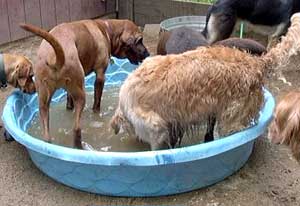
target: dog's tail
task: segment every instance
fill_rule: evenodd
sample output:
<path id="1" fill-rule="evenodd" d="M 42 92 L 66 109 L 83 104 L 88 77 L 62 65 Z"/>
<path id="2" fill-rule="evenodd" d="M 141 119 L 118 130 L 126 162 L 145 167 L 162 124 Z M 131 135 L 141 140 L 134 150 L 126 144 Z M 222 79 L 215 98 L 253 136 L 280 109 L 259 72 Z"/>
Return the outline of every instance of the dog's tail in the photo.
<path id="1" fill-rule="evenodd" d="M 49 66 L 52 67 L 58 70 L 65 64 L 65 55 L 62 47 L 56 38 L 55 38 L 48 32 L 47 31 L 35 26 L 28 24 L 20 24 L 20 27 L 27 31 L 31 32 L 41 37 L 51 44 L 50 45 L 54 48 L 54 49 L 56 56 L 56 62 L 54 63 L 47 62 L 51 65 Z"/>
<path id="2" fill-rule="evenodd" d="M 159 35 L 159 41 L 157 47 L 157 55 L 166 55 L 167 53 L 166 48 L 166 44 L 169 38 L 170 38 L 171 32 L 169 31 L 162 31 Z"/>
<path id="3" fill-rule="evenodd" d="M 271 49 L 267 54 L 263 56 L 263 60 L 266 62 L 267 68 L 267 69 L 271 69 L 287 64 L 290 57 L 297 54 L 300 50 L 300 13 L 295 13 L 291 18 L 291 25 L 288 30 L 287 34 L 283 37 L 282 38 L 281 42 Z"/>

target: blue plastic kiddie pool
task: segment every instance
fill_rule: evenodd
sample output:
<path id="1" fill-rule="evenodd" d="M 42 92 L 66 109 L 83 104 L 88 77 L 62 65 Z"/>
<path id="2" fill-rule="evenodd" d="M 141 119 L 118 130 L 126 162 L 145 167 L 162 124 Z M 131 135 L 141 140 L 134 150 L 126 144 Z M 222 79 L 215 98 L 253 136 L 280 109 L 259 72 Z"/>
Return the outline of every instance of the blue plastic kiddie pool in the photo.
<path id="1" fill-rule="evenodd" d="M 218 182 L 229 176 L 241 168 L 247 161 L 252 151 L 255 139 L 264 132 L 272 116 L 272 112 L 275 104 L 272 95 L 265 89 L 265 98 L 266 102 L 261 114 L 257 125 L 227 137 L 223 138 L 207 143 L 175 149 L 157 151 L 135 152 L 109 152 L 87 151 L 64 147 L 48 143 L 31 136 L 26 133 L 26 129 L 30 126 L 32 120 L 38 111 L 37 95 L 27 95 L 17 91 L 13 92 L 7 100 L 2 117 L 6 129 L 14 138 L 18 142 L 26 147 L 34 164 L 43 172 L 52 178 L 61 183 L 80 190 L 99 194 L 117 196 L 156 196 L 176 194 L 201 188 Z M 117 84 L 121 84 L 130 72 L 137 67 L 124 60 L 114 59 L 114 64 L 109 66 L 106 75 L 106 85 Z M 63 100 L 66 94 L 63 90 L 59 90 L 53 98 L 54 103 Z M 86 87 L 92 89 L 95 77 L 92 75 L 86 78 Z"/>

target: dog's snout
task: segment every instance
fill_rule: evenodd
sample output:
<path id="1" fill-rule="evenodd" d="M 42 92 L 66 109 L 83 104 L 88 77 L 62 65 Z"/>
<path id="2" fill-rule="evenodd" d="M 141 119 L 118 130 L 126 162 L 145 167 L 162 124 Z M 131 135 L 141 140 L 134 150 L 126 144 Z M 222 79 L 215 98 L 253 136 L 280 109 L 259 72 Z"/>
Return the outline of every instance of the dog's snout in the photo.
<path id="1" fill-rule="evenodd" d="M 27 85 L 26 87 L 21 89 L 22 91 L 23 92 L 28 94 L 32 94 L 36 92 L 36 88 L 34 84 L 34 83 Z"/>
<path id="2" fill-rule="evenodd" d="M 144 51 L 143 57 L 144 55 L 144 58 L 146 58 L 150 56 L 150 54 L 147 49 Z"/>

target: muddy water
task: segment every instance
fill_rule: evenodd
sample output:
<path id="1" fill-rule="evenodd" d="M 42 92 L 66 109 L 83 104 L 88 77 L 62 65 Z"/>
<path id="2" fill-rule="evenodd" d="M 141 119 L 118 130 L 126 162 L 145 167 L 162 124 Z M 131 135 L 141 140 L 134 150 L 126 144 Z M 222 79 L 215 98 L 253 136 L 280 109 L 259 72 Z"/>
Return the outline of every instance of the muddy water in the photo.
<path id="1" fill-rule="evenodd" d="M 101 106 L 101 114 L 96 114 L 92 112 L 93 96 L 93 92 L 87 92 L 87 103 L 82 116 L 82 133 L 83 141 L 87 143 L 97 150 L 102 151 L 120 151 L 126 152 L 145 151 L 150 150 L 150 145 L 138 141 L 134 138 L 129 136 L 123 132 L 116 135 L 110 130 L 109 122 L 117 106 L 118 100 L 119 87 L 112 87 L 105 90 L 103 94 Z M 66 100 L 58 104 L 51 105 L 50 112 L 50 133 L 53 138 L 53 143 L 59 145 L 70 147 L 73 147 L 72 126 L 75 112 L 66 110 Z M 181 146 L 187 146 L 203 142 L 203 138 L 205 130 L 205 126 L 200 126 L 195 129 L 184 136 Z M 42 133 L 38 114 L 33 121 L 32 126 L 28 129 L 28 133 L 35 137 L 42 139 Z"/>
<path id="2" fill-rule="evenodd" d="M 149 145 L 138 142 L 134 138 L 130 138 L 124 133 L 116 135 L 110 129 L 109 122 L 117 106 L 119 87 L 112 87 L 103 92 L 101 107 L 101 113 L 96 114 L 92 112 L 93 96 L 93 92 L 87 92 L 87 103 L 82 116 L 82 135 L 83 141 L 91 145 L 94 149 L 102 151 L 142 151 L 149 150 Z M 73 147 L 72 126 L 75 112 L 66 110 L 66 100 L 61 103 L 50 106 L 50 133 L 53 139 L 53 143 L 69 147 Z M 39 119 L 38 116 L 33 120 L 32 126 L 28 129 L 28 133 L 37 138 L 42 138 L 42 133 Z"/>

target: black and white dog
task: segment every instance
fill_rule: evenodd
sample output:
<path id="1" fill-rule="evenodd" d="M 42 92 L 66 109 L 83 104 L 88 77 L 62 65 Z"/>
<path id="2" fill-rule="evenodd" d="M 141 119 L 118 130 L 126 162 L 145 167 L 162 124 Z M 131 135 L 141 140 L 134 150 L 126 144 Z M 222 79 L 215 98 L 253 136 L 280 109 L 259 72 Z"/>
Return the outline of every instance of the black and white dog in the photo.
<path id="1" fill-rule="evenodd" d="M 228 38 L 231 34 L 238 19 L 248 22 L 258 28 L 258 32 L 269 36 L 269 47 L 271 42 L 279 37 L 286 32 L 290 22 L 289 21 L 292 14 L 300 11 L 300 0 L 217 0 L 217 2 L 209 8 L 207 15 L 206 26 L 202 33 L 207 39 L 210 44 L 215 42 L 221 40 Z"/>

